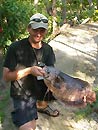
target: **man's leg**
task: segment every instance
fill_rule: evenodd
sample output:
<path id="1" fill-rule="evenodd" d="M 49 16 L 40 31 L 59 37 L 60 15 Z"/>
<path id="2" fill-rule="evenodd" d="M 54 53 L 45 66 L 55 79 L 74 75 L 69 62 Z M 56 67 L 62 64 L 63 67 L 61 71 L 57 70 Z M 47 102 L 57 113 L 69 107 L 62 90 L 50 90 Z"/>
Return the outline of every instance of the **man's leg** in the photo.
<path id="1" fill-rule="evenodd" d="M 23 125 L 19 127 L 19 130 L 35 130 L 36 128 L 36 120 L 31 120 L 33 121 L 28 122 Z"/>
<path id="2" fill-rule="evenodd" d="M 59 112 L 56 108 L 55 110 L 50 107 L 49 106 L 47 101 L 37 101 L 36 105 L 37 103 L 37 106 L 38 112 L 46 114 L 50 116 L 55 117 L 59 116 Z"/>
<path id="3" fill-rule="evenodd" d="M 36 126 L 36 120 L 38 119 L 37 110 L 36 104 L 36 100 L 31 97 L 26 100 L 17 99 L 13 99 L 14 107 L 14 109 L 11 114 L 12 116 L 12 120 L 15 125 L 15 126 L 19 128 L 19 130 L 35 130 Z"/>
<path id="4" fill-rule="evenodd" d="M 47 107 L 48 106 L 48 102 L 46 101 L 37 101 L 36 106 L 37 104 L 37 109 L 43 109 Z"/>

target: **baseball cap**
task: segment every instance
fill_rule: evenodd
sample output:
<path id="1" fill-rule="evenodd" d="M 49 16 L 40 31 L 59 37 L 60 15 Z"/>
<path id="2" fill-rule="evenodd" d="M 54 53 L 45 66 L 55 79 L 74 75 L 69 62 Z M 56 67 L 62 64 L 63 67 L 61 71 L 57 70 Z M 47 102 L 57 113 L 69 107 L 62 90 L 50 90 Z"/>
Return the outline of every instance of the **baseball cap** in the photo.
<path id="1" fill-rule="evenodd" d="M 48 29 L 48 21 L 47 17 L 42 14 L 38 13 L 34 14 L 30 19 L 29 25 L 30 24 L 32 25 L 30 26 L 34 29 L 41 28 Z"/>

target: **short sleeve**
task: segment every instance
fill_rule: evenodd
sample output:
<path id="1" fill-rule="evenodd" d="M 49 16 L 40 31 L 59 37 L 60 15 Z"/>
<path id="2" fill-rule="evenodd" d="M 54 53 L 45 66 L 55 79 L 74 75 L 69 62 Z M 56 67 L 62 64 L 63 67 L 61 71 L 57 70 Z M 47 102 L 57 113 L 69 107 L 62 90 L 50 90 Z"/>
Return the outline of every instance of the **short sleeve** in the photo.
<path id="1" fill-rule="evenodd" d="M 12 44 L 8 49 L 6 54 L 3 66 L 13 71 L 13 69 L 14 71 L 17 64 L 17 60 L 15 50 L 15 48 Z"/>

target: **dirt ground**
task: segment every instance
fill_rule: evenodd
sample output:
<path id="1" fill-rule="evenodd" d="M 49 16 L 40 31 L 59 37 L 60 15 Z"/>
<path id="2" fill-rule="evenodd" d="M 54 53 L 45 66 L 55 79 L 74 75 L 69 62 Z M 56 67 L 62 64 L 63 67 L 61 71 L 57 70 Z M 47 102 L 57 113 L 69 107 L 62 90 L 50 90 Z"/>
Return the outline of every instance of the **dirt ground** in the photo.
<path id="1" fill-rule="evenodd" d="M 56 37 L 52 40 L 51 40 L 49 44 L 52 46 L 55 52 L 56 58 L 56 67 L 66 73 L 73 76 L 79 77 L 90 82 L 90 83 L 94 83 L 95 78 L 97 77 L 97 73 L 98 73 L 96 70 L 97 69 L 98 55 L 98 24 L 91 24 L 89 25 L 83 25 L 76 27 L 78 26 L 71 28 L 66 28 L 65 26 L 61 28 L 61 34 Z"/>

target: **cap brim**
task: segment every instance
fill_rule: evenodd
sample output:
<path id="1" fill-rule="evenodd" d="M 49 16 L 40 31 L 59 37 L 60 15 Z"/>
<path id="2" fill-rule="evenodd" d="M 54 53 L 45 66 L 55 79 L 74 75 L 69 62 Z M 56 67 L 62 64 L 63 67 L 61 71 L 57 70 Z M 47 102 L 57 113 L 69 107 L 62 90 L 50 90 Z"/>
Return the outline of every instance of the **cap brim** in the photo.
<path id="1" fill-rule="evenodd" d="M 44 23 L 40 22 L 39 23 L 37 22 L 35 23 L 31 23 L 31 27 L 34 29 L 41 28 L 43 28 L 47 30 L 48 28 L 48 23 Z"/>

